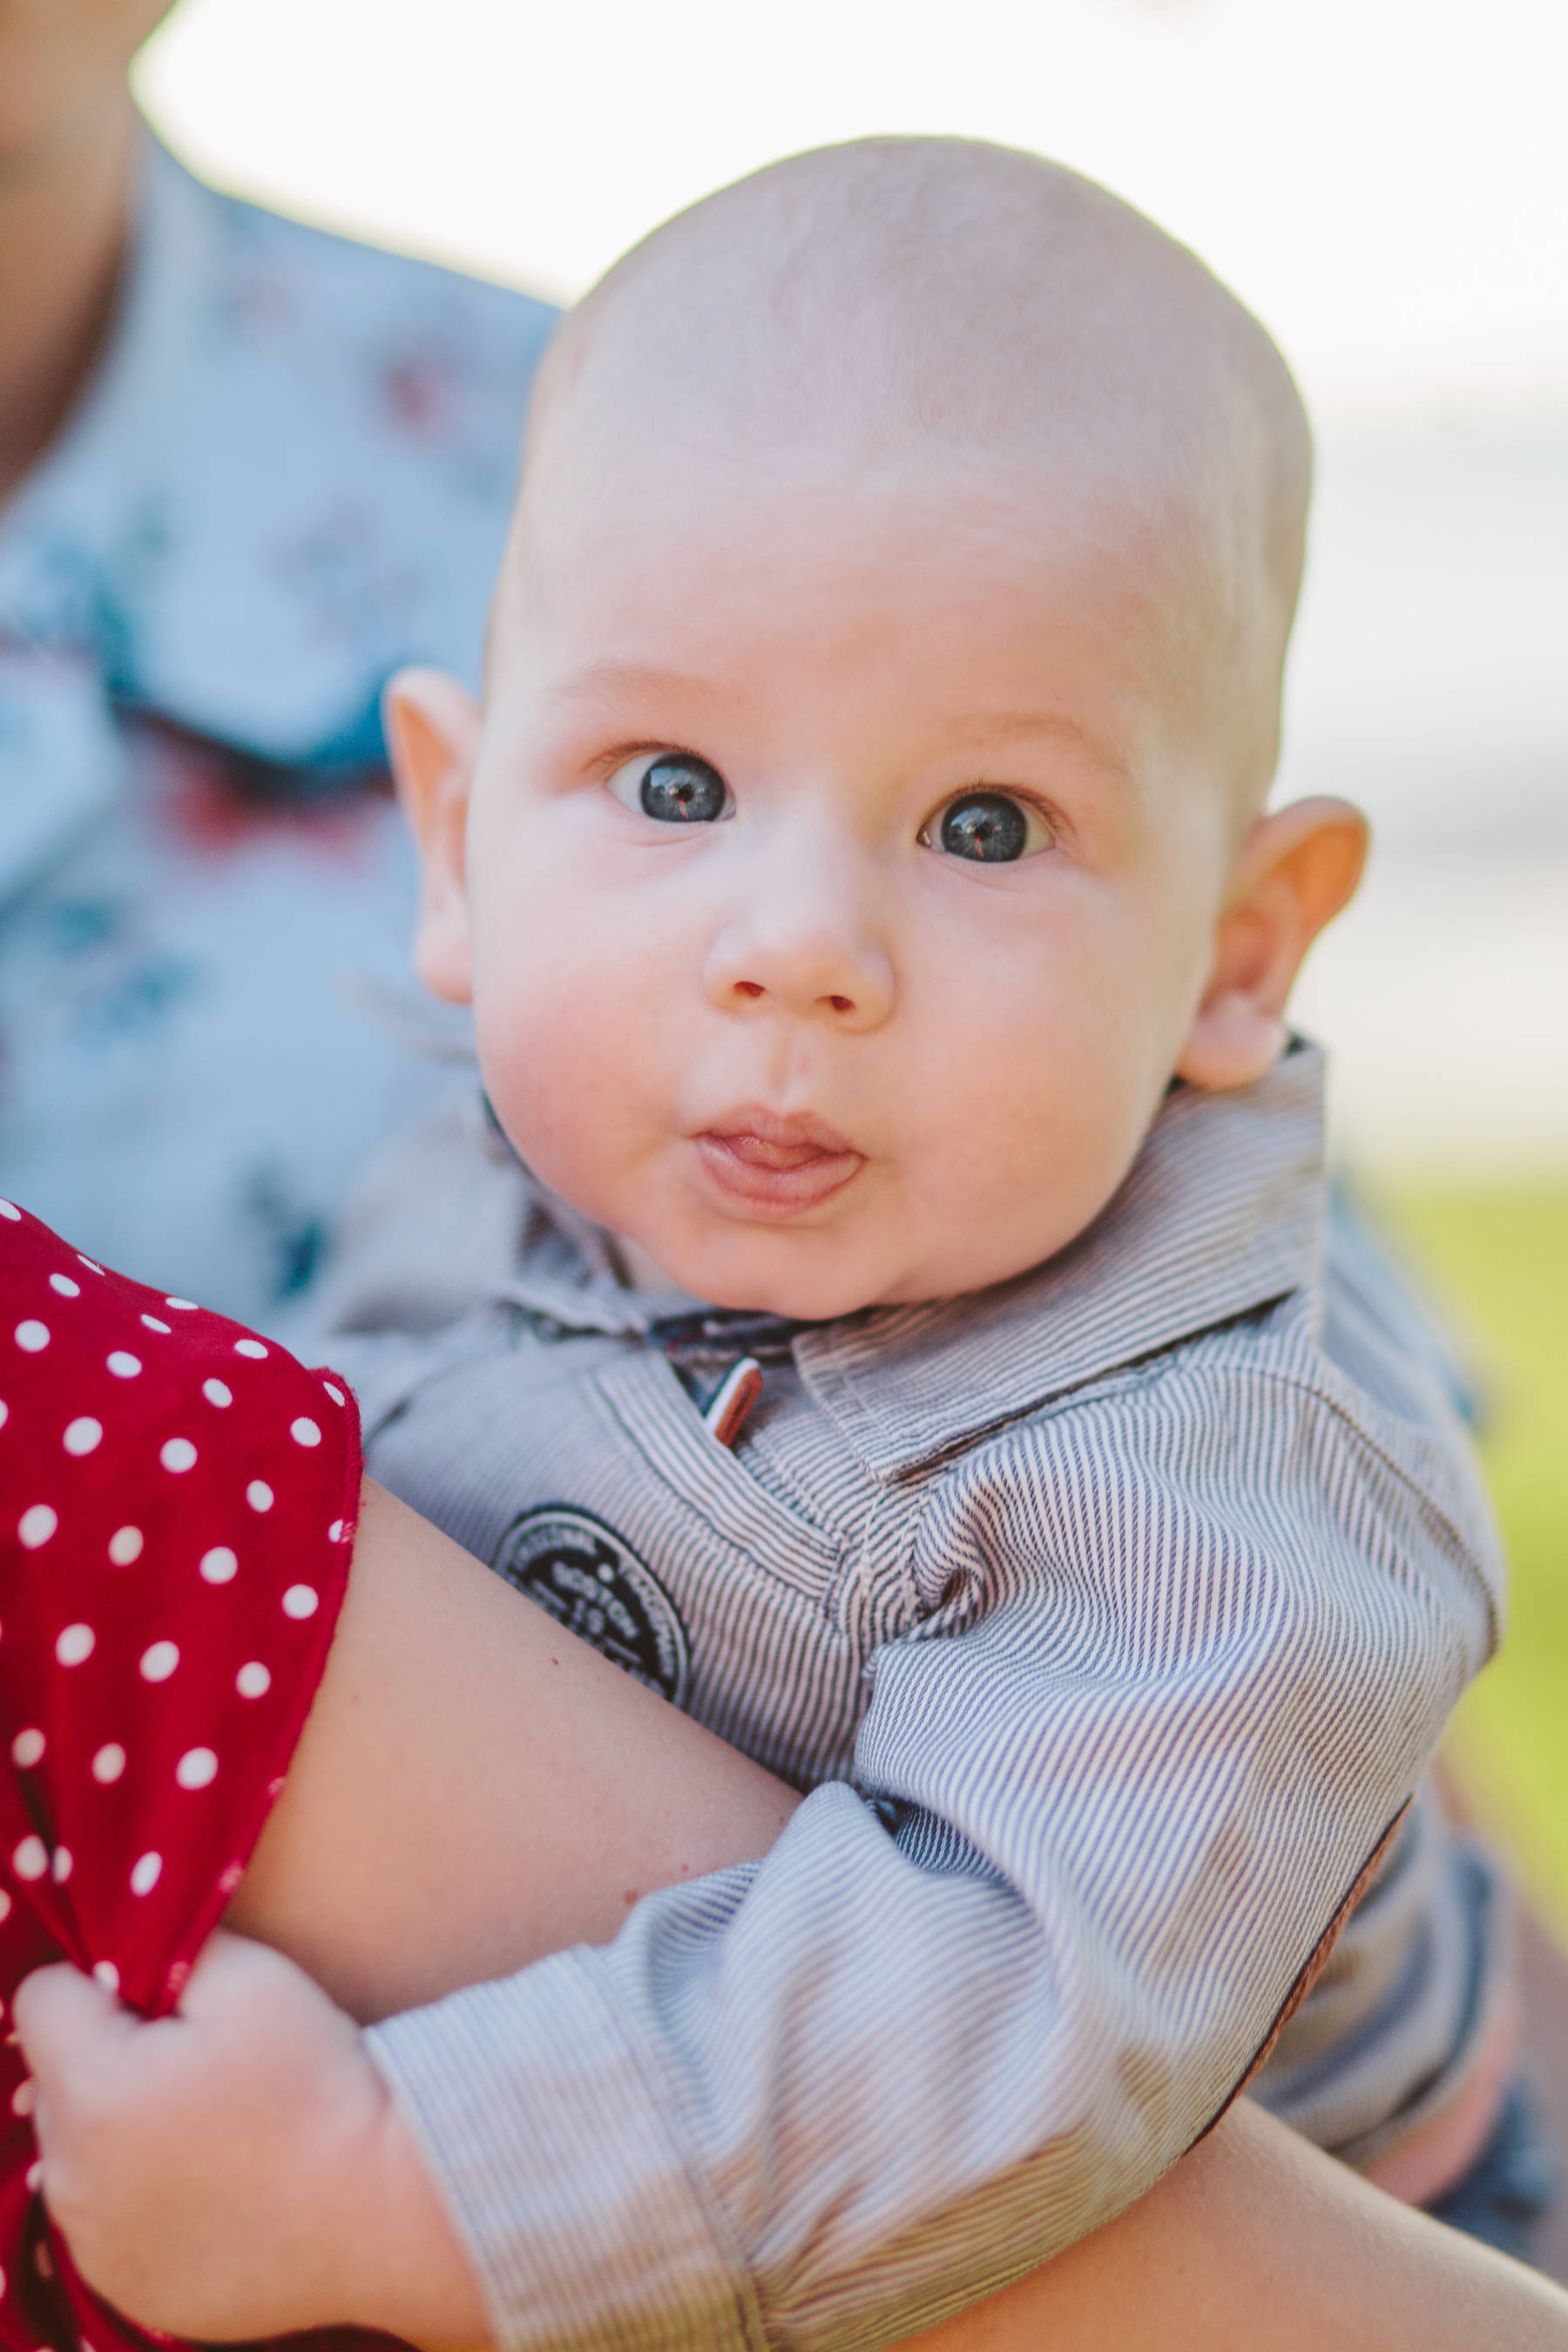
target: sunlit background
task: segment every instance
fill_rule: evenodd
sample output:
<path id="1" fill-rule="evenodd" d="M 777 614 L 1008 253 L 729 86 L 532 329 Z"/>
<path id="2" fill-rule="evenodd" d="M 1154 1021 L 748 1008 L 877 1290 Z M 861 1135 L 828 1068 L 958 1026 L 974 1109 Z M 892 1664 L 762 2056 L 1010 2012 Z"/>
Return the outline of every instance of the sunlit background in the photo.
<path id="1" fill-rule="evenodd" d="M 1373 815 L 1379 844 L 1365 895 L 1318 952 L 1300 1009 L 1334 1049 L 1336 1139 L 1449 1307 L 1490 1397 L 1493 1479 L 1515 1557 L 1519 1596 L 1512 1646 L 1470 1702 L 1463 1737 L 1470 1780 L 1568 1927 L 1568 11 L 1527 0 L 187 0 L 141 60 L 142 102 L 178 152 L 211 178 L 291 211 L 544 292 L 572 295 L 658 218 L 721 182 L 791 149 L 871 131 L 961 131 L 1045 150 L 1106 181 L 1195 246 L 1273 328 L 1319 420 L 1321 491 L 1292 684 L 1283 791 L 1347 791 Z"/>

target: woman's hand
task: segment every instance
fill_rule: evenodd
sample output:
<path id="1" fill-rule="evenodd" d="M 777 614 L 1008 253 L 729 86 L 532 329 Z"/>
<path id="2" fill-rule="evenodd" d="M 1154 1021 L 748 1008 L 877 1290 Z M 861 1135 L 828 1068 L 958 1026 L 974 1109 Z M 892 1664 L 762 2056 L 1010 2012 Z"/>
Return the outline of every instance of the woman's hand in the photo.
<path id="1" fill-rule="evenodd" d="M 147 2024 L 73 1966 L 47 1967 L 27 1979 L 15 1997 L 16 2023 L 34 2077 L 44 2197 L 85 2280 L 129 2316 L 147 2326 L 205 2340 L 251 2338 L 338 2323 L 382 2327 L 418 2343 L 481 2343 L 490 2333 L 478 2286 L 404 2124 L 349 2018 L 293 1963 L 265 1946 L 220 1930 L 206 1946 L 172 2016 Z"/>

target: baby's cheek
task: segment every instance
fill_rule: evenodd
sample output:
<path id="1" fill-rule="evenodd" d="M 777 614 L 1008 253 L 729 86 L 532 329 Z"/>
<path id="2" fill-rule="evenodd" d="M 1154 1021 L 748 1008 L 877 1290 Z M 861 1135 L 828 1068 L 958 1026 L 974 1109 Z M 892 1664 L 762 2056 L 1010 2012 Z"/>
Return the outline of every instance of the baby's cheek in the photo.
<path id="1" fill-rule="evenodd" d="M 1021 1271 L 1061 1248 L 1087 1225 L 1116 1190 L 1150 1116 L 1142 1062 L 1088 989 L 1044 984 L 1035 992 L 998 992 L 987 1013 L 936 1062 L 927 1061 L 919 1189 L 928 1224 L 942 1239 L 945 1290 L 975 1288 Z"/>
<path id="2" fill-rule="evenodd" d="M 476 990 L 475 1014 L 481 1072 L 492 1107 L 515 1149 L 540 1178 L 588 1214 L 614 1223 L 616 1204 L 609 1194 L 618 1165 L 635 1153 L 637 1108 L 659 1055 L 637 1003 L 593 956 L 565 945 L 557 952 L 514 952 L 490 976 L 495 983 Z"/>

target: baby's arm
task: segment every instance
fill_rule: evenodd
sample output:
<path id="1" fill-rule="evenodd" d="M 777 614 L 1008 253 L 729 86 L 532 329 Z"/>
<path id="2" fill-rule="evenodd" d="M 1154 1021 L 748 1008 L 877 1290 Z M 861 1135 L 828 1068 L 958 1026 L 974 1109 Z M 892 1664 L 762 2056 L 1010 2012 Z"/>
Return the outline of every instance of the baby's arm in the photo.
<path id="1" fill-rule="evenodd" d="M 875 1652 L 851 1785 L 814 1790 L 758 1865 L 641 1903 L 612 1946 L 568 1952 L 375 2028 L 371 2040 L 480 2266 L 502 2331 L 524 2339 L 647 2327 L 670 2302 L 696 2314 L 714 2347 L 761 2333 L 802 2346 L 895 2336 L 1047 2260 L 1144 2192 L 1231 2099 L 1320 1939 L 1412 1788 L 1489 1629 L 1481 1568 L 1428 1499 L 1301 1382 L 1267 1381 L 1277 1453 L 1255 1481 L 1225 1476 L 1261 1411 L 1241 1375 L 1205 1359 L 1012 1429 L 944 1472 L 923 1504 L 906 1574 L 931 1612 Z"/>
<path id="2" fill-rule="evenodd" d="M 303 1920 L 313 1963 L 363 2011 L 525 1957 L 551 1937 L 607 1933 L 625 1905 L 625 1869 L 712 1867 L 765 1847 L 794 1801 L 786 1791 L 578 1644 L 421 1521 L 369 1486 L 349 1592 L 326 1680 L 235 1915 L 288 1948 Z M 246 1940 L 218 1938 L 171 2021 L 142 2026 L 71 1969 L 34 1978 L 17 2005 L 40 2084 L 39 2118 L 50 2187 L 89 2274 L 143 2319 L 212 2337 L 349 2319 L 431 2344 L 477 2339 L 489 2328 L 471 2272 L 409 2137 L 344 2015 L 286 1961 Z M 1020 2284 L 921 2340 L 933 2352 L 1536 2352 L 1568 2346 L 1568 2301 L 1543 2281 L 1383 2196 L 1244 2103 L 1146 2198 Z M 461 1836 L 471 1819 L 489 1840 L 488 1867 L 464 1874 Z M 328 1913 L 305 1920 L 302 1892 L 321 1889 Z"/>

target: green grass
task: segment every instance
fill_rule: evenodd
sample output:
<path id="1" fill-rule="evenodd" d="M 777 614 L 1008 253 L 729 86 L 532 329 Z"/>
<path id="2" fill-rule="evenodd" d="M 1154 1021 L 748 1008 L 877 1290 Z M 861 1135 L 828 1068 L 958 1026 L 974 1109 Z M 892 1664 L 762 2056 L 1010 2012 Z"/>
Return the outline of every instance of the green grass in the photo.
<path id="1" fill-rule="evenodd" d="M 1469 1344 L 1489 1391 L 1489 1426 L 1482 1450 L 1510 1562 L 1512 1594 L 1509 1630 L 1501 1654 L 1466 1698 L 1455 1724 L 1452 1752 L 1461 1780 L 1479 1816 L 1509 1843 L 1540 1907 L 1568 1936 L 1568 1182 L 1529 1189 L 1426 1190 L 1403 1186 L 1382 1193 L 1380 1204 L 1395 1237 Z"/>

